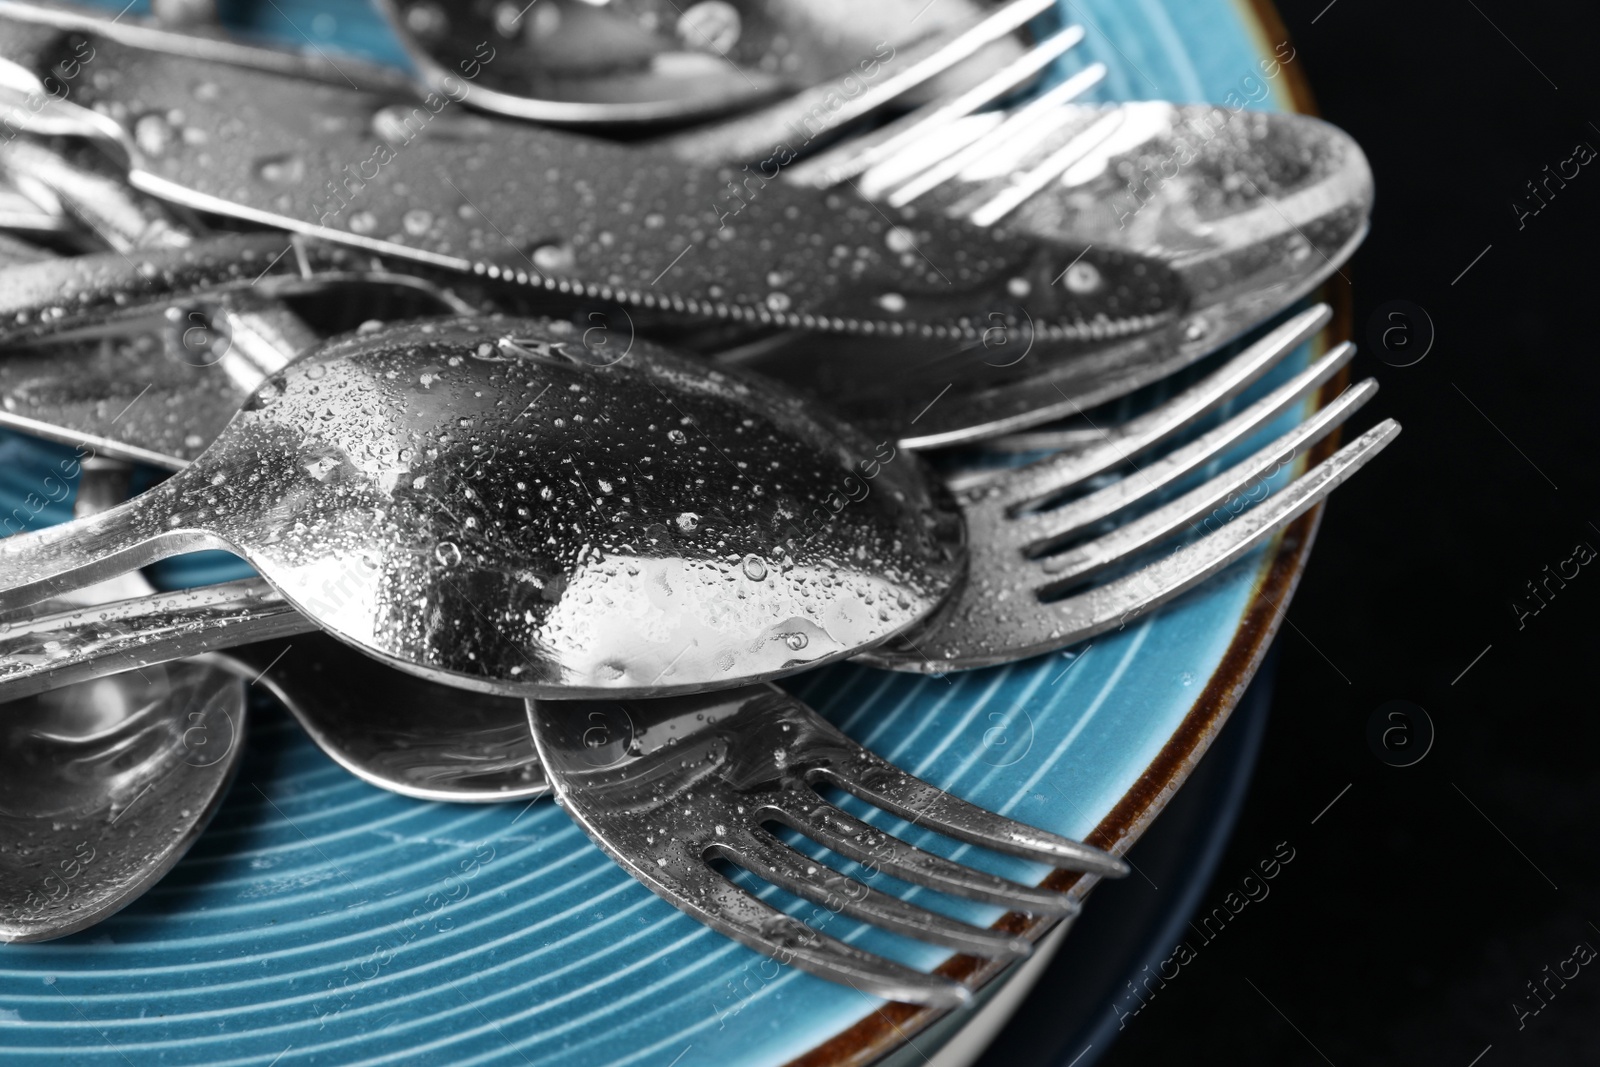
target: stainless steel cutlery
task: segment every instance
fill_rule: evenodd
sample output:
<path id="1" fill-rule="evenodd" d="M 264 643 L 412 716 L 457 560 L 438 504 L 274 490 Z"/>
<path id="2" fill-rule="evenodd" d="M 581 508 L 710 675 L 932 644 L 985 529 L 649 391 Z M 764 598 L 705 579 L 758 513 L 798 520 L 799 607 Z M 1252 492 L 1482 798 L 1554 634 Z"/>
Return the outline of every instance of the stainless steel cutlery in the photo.
<path id="1" fill-rule="evenodd" d="M 1140 256 L 1036 241 L 1025 234 L 985 231 L 937 215 L 912 218 L 862 202 L 830 204 L 823 193 L 773 182 L 748 199 L 727 188 L 734 174 L 714 168 L 688 167 L 660 150 L 618 145 L 418 102 L 380 85 L 351 90 L 346 76 L 307 60 L 298 78 L 199 58 L 175 65 L 159 53 L 93 37 L 93 71 L 56 110 L 77 118 L 140 191 L 188 208 L 272 226 L 447 270 L 489 276 L 558 298 L 602 300 L 676 319 L 885 335 L 978 336 L 1020 283 L 1034 292 L 1030 329 L 1060 339 L 1128 334 L 1151 328 L 1177 312 L 1183 293 L 1167 269 Z M 49 42 L 30 48 L 0 40 L 14 64 L 36 74 L 70 60 L 70 44 Z M 1076 291 L 1050 285 L 1062 265 L 1081 255 L 1097 271 L 1095 285 Z M 126 124 L 111 118 L 118 100 L 137 92 L 146 110 Z"/>
<path id="2" fill-rule="evenodd" d="M 443 319 L 355 334 L 320 346 L 265 381 L 226 430 L 192 465 L 132 501 L 94 517 L 0 541 L 0 606 L 9 611 L 183 552 L 215 547 L 239 553 L 311 620 L 394 666 L 446 683 L 513 694 L 664 693 L 770 677 L 849 656 L 931 612 L 960 577 L 963 561 L 960 524 L 911 454 L 876 466 L 870 489 L 851 501 L 842 480 L 856 465 L 875 462 L 876 444 L 765 384 L 639 344 L 624 360 L 601 367 L 537 322 Z"/>
<path id="3" fill-rule="evenodd" d="M 418 799 L 478 802 L 553 795 L 598 846 L 673 906 L 776 960 L 886 998 L 954 1007 L 969 988 L 854 942 L 833 916 L 992 960 L 1026 956 L 1026 939 L 922 905 L 931 892 L 1036 915 L 1072 918 L 1081 898 L 990 873 L 972 847 L 1082 873 L 1080 887 L 1128 869 L 1111 854 L 967 803 L 875 756 L 769 680 L 849 658 L 896 671 L 947 673 L 1035 657 L 1131 624 L 1249 556 L 1385 448 L 1400 428 L 1386 419 L 1339 449 L 1327 440 L 1377 391 L 1373 380 L 1343 386 L 1350 344 L 1290 366 L 1288 357 L 1330 323 L 1328 307 L 1293 308 L 1350 256 L 1369 223 L 1372 178 L 1359 148 L 1333 127 L 1303 117 L 1150 103 L 1080 105 L 1107 69 L 1049 74 L 1086 36 L 1073 25 L 1024 44 L 1016 35 L 1050 0 L 946 11 L 859 62 L 877 13 L 830 28 L 825 0 L 752 0 L 668 10 L 651 0 L 450 10 L 426 0 L 379 3 L 415 68 L 410 74 L 274 51 L 227 38 L 209 9 L 155 22 L 0 0 L 0 102 L 11 116 L 0 149 L 0 426 L 78 445 L 78 519 L 0 540 L 0 697 L 12 772 L 0 869 L 0 940 L 43 939 L 80 929 L 129 902 L 177 860 L 218 802 L 238 753 L 246 682 L 270 689 L 331 758 L 372 784 Z M 137 569 L 170 556 L 219 547 L 244 559 L 260 576 L 158 593 Z M 884 829 L 886 815 L 961 843 L 946 856 Z M 175 473 L 128 501 L 130 460 Z M 133 684 L 134 668 L 160 671 L 156 691 Z"/>
<path id="4" fill-rule="evenodd" d="M 847 943 L 778 909 L 728 879 L 713 863 L 724 861 L 827 910 L 904 935 L 982 957 L 1015 958 L 1029 954 L 1029 943 L 997 929 L 963 923 L 867 884 L 879 874 L 948 894 L 1039 914 L 1072 915 L 1078 907 L 1068 895 L 1015 882 L 917 848 L 824 800 L 820 787 L 834 787 L 910 822 L 966 843 L 1061 868 L 1114 876 L 1127 873 L 1126 864 L 1102 851 L 970 805 L 894 767 L 852 741 L 800 702 L 770 684 L 714 694 L 627 703 L 529 701 L 528 715 L 540 756 L 560 804 L 602 848 L 654 892 L 694 917 L 771 957 L 888 999 L 953 1007 L 969 998 L 966 987 Z M 835 866 L 859 865 L 853 878 L 781 841 L 769 827 L 787 827 L 832 851 Z"/>
<path id="5" fill-rule="evenodd" d="M 1211 375 L 1141 416 L 1109 427 L 1093 442 L 1022 467 L 955 476 L 951 485 L 966 528 L 966 574 L 947 601 L 929 595 L 900 639 L 887 638 L 886 627 L 851 649 L 827 643 L 829 657 L 853 654 L 877 665 L 913 671 L 964 669 L 1048 652 L 1127 624 L 1218 572 L 1320 500 L 1386 445 L 1399 428 L 1388 421 L 1271 495 L 1273 475 L 1303 458 L 1376 392 L 1375 382 L 1364 382 L 1246 458 L 1236 449 L 1285 412 L 1301 405 L 1345 366 L 1354 348 L 1342 345 L 1215 428 L 1153 459 L 1149 453 L 1242 391 L 1327 322 L 1327 308 L 1314 308 L 1286 322 Z M 33 692 L 49 676 L 82 678 L 293 633 L 316 626 L 258 581 L 124 601 L 105 619 L 71 612 L 18 624 L 0 635 L 0 694 Z M 672 674 L 654 679 L 631 673 L 596 682 L 594 672 L 555 679 L 496 681 L 499 691 L 519 692 L 541 684 L 547 696 L 576 696 L 585 688 L 705 688 L 765 660 L 749 651 L 736 653 L 720 673 L 704 665 L 719 660 L 688 640 L 656 654 L 631 625 L 618 642 L 638 662 L 673 663 Z M 907 456 L 863 444 L 853 489 L 843 482 L 832 500 L 845 518 L 857 493 L 866 501 L 916 482 Z M 766 563 L 755 581 L 741 564 L 717 579 L 753 601 L 769 595 Z M 1096 478 L 1119 477 L 1055 509 L 1033 507 Z M 766 672 L 773 677 L 808 665 L 814 630 L 804 644 Z M 739 439 L 707 432 L 708 447 L 737 458 Z M 387 633 L 388 621 L 362 620 L 345 624 L 365 633 Z M 370 587 L 347 567 L 345 597 Z M 582 568 L 561 579 L 564 588 L 585 588 Z M 313 584 L 300 593 L 324 605 L 331 594 Z M 1191 487 L 1183 480 L 1210 466 L 1220 469 Z M 616 566 L 640 565 L 638 556 L 626 552 Z M 0 544 L 0 560 L 25 549 Z M 529 660 L 510 654 L 509 665 L 527 667 Z M 892 481 L 875 480 L 900 465 Z M 919 499 L 940 499 L 932 486 Z"/>

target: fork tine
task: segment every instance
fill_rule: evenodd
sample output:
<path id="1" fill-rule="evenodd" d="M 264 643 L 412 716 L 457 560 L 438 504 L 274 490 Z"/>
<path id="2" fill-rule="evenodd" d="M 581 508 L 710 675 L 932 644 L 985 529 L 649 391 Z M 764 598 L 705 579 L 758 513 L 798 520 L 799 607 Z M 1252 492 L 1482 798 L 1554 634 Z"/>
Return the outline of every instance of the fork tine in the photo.
<path id="1" fill-rule="evenodd" d="M 918 41 L 890 58 L 894 65 L 906 65 L 840 104 L 839 80 L 813 86 L 771 106 L 701 128 L 697 133 L 672 135 L 669 142 L 674 156 L 691 162 L 711 157 L 722 159 L 758 159 L 772 150 L 774 131 L 800 116 L 812 141 L 863 118 L 959 64 L 1055 6 L 1056 0 L 1011 0 L 968 23 L 966 29 L 944 41 Z"/>
<path id="2" fill-rule="evenodd" d="M 1100 443 L 1122 428 L 1118 425 L 1103 427 L 1088 425 L 1075 425 L 1065 428 L 1031 431 L 1021 431 L 990 439 L 984 443 L 990 451 L 1017 454 L 1035 454 L 1045 452 L 1078 452 Z M 995 473 L 992 469 L 979 472 L 966 472 L 959 476 L 966 485 L 990 478 Z"/>
<path id="3" fill-rule="evenodd" d="M 1072 915 L 1080 911 L 1077 899 L 1056 890 L 1025 885 L 947 859 L 915 847 L 821 800 L 807 801 L 805 809 L 780 808 L 774 813 L 779 821 L 836 852 L 906 882 L 958 896 L 1035 914 Z"/>
<path id="4" fill-rule="evenodd" d="M 959 799 L 903 771 L 867 750 L 860 750 L 854 766 L 844 773 L 839 767 L 823 766 L 812 772 L 817 777 L 905 819 L 964 842 L 1064 869 L 1079 870 L 1107 876 L 1123 876 L 1129 869 L 1123 861 L 1099 849 L 1017 821 Z"/>
<path id="5" fill-rule="evenodd" d="M 862 990 L 891 1000 L 945 1007 L 959 1006 L 970 999 L 970 992 L 960 984 L 846 944 L 769 905 L 715 871 L 698 854 L 653 870 L 630 863 L 626 857 L 608 846 L 603 837 L 591 834 L 595 841 L 636 878 L 661 897 L 699 921 L 768 956 L 833 981 L 845 981 Z"/>
<path id="6" fill-rule="evenodd" d="M 1035 46 L 1019 58 L 973 87 L 946 101 L 929 104 L 897 120 L 875 134 L 864 144 L 860 138 L 830 149 L 791 169 L 790 178 L 817 187 L 828 187 L 855 177 L 898 154 L 914 142 L 937 133 L 1011 91 L 1081 42 L 1085 35 L 1082 27 L 1074 25 L 1066 28 Z"/>
<path id="7" fill-rule="evenodd" d="M 1241 558 L 1326 497 L 1392 441 L 1401 429 L 1391 418 L 1385 420 L 1298 479 L 1217 530 L 1132 573 L 1051 604 L 1001 614 L 996 605 L 997 589 L 968 587 L 950 610 L 954 613 L 949 622 L 914 635 L 916 643 L 904 642 L 862 654 L 861 661 L 897 669 L 936 672 L 983 667 L 1050 652 L 1124 626 L 1128 622 L 1173 600 Z M 1004 638 L 975 649 L 969 635 L 979 626 Z M 1005 589 L 1014 601 L 1032 589 L 1011 587 L 1009 578 Z"/>
<path id="8" fill-rule="evenodd" d="M 857 195 L 870 200 L 881 200 L 885 191 L 913 178 L 986 134 L 1006 119 L 1001 111 L 979 113 L 945 126 L 937 134 L 925 136 L 909 145 L 899 153 L 874 165 L 871 169 L 851 181 Z"/>
<path id="9" fill-rule="evenodd" d="M 887 930 L 963 952 L 1000 960 L 1026 957 L 1032 951 L 1028 941 L 1005 932 L 971 925 L 891 896 L 806 857 L 757 826 L 734 836 L 713 842 L 711 850 L 766 881 L 824 907 Z"/>
<path id="10" fill-rule="evenodd" d="M 1010 183 L 991 199 L 967 214 L 969 221 L 981 228 L 991 227 L 1064 174 L 1073 165 L 1093 151 L 1120 124 L 1121 114 L 1113 111 L 1083 135 L 1071 138 L 1029 171 L 1014 177 Z M 1103 135 L 1087 136 L 1091 132 L 1099 133 L 1103 130 Z"/>
<path id="11" fill-rule="evenodd" d="M 1354 355 L 1354 346 L 1344 342 L 1276 389 L 1224 423 L 1106 487 L 1052 510 L 1022 514 L 1013 519 L 1007 529 L 1008 537 L 1030 555 L 1046 551 L 1052 544 L 1143 500 L 1203 466 L 1296 405 L 1339 372 Z"/>
<path id="12" fill-rule="evenodd" d="M 932 52 L 877 86 L 868 89 L 828 117 L 826 129 L 834 129 L 863 116 L 930 80 L 1020 27 L 1053 6 L 1055 0 L 1012 0 Z"/>
<path id="13" fill-rule="evenodd" d="M 895 207 L 904 207 L 931 190 L 961 174 L 968 166 L 1007 143 L 1024 138 L 1031 143 L 1055 128 L 1071 114 L 1061 107 L 1086 92 L 1104 79 L 1108 72 L 1104 64 L 1095 63 L 1069 77 L 1034 100 L 1019 108 L 996 127 L 922 172 L 888 195 L 886 202 Z"/>
<path id="14" fill-rule="evenodd" d="M 710 862 L 732 829 L 734 842 L 765 817 L 775 782 L 799 788 L 799 767 L 813 759 L 838 760 L 837 730 L 806 706 L 769 683 L 711 694 L 630 702 L 529 700 L 526 705 L 530 731 L 558 803 L 593 842 L 645 887 L 696 920 L 784 964 L 893 1000 L 943 1007 L 960 1006 L 971 992 L 960 984 L 846 944 L 771 906 L 727 877 Z M 792 769 L 779 769 L 773 751 L 784 744 L 791 746 Z M 599 750 L 592 744 L 597 714 L 609 739 Z M 679 747 L 664 742 L 667 736 L 690 742 Z M 705 758 L 687 760 L 690 746 Z"/>
<path id="15" fill-rule="evenodd" d="M 984 486 L 990 489 L 985 501 L 1008 509 L 1031 503 L 1109 470 L 1157 444 L 1223 402 L 1237 395 L 1310 337 L 1314 336 L 1332 319 L 1331 307 L 1321 304 L 1289 318 L 1210 375 L 1147 412 L 1108 430 L 1099 439 L 1068 453 L 1058 453 L 1023 467 L 984 471 L 950 478 L 949 485 L 958 492 Z"/>
<path id="16" fill-rule="evenodd" d="M 1107 620 L 1093 632 L 1104 632 L 1169 601 L 1234 562 L 1285 525 L 1319 502 L 1392 441 L 1401 428 L 1394 419 L 1386 419 L 1294 482 L 1218 530 L 1125 578 L 1086 593 L 1083 606 L 1069 613 Z"/>
<path id="17" fill-rule="evenodd" d="M 1191 524 L 1236 495 L 1333 431 L 1377 392 L 1377 380 L 1368 379 L 1348 389 L 1315 414 L 1235 466 L 1171 502 L 1099 538 L 1042 561 L 1044 571 L 1056 580 L 1040 591 L 1041 595 L 1049 594 L 1149 548 Z"/>

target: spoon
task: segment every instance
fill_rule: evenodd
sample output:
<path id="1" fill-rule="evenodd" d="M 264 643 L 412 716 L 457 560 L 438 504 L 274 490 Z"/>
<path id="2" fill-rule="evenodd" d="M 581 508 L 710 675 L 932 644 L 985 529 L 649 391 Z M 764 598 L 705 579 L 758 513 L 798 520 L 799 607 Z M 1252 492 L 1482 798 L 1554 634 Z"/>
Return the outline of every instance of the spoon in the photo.
<path id="1" fill-rule="evenodd" d="M 0 941 L 46 941 L 85 929 L 126 906 L 161 878 L 194 843 L 213 815 L 234 775 L 246 722 L 247 681 L 264 685 L 287 706 L 319 746 L 343 766 L 375 785 L 420 799 L 483 802 L 537 797 L 549 788 L 532 745 L 523 702 L 448 688 L 399 674 L 320 635 L 307 635 L 290 644 L 268 643 L 196 660 L 167 663 L 62 687 L 8 703 L 0 717 L 0 749 L 8 754 L 8 773 L 0 782 L 0 841 L 17 843 L 0 848 Z M 122 499 L 128 479 L 125 464 L 85 461 L 74 513 L 91 516 Z M 125 596 L 151 592 L 141 574 L 122 575 Z"/>
<path id="2" fill-rule="evenodd" d="M 547 788 L 532 748 L 521 701 L 443 687 L 393 672 L 321 635 L 308 635 L 291 644 L 282 642 L 246 647 L 210 657 L 216 668 L 264 685 L 285 704 L 324 751 L 362 778 L 395 792 L 435 800 L 495 800 L 537 795 Z M 110 367 L 85 366 L 82 355 L 53 352 L 39 356 L 11 353 L 0 364 L 0 394 L 16 400 L 18 377 L 38 389 L 40 376 L 52 371 L 61 388 L 128 365 L 114 358 L 128 353 L 101 351 L 112 358 Z M 105 454 L 105 442 L 94 441 L 101 448 L 81 460 L 73 513 L 80 518 L 101 513 L 127 499 L 132 467 Z M 92 604 L 150 596 L 156 591 L 140 571 L 133 570 L 73 596 L 73 603 Z M 133 707 L 127 693 L 145 690 L 144 676 L 131 671 L 104 679 L 100 691 L 113 707 Z M 71 695 L 96 692 L 88 681 L 12 704 L 13 708 L 63 707 Z M 54 258 L 46 251 L 0 249 L 0 261 L 9 264 Z M 426 728 L 448 706 L 451 731 L 430 736 Z M 375 700 L 383 715 L 362 714 Z M 194 411 L 193 383 L 189 383 L 187 409 Z M 124 407 L 118 424 L 129 420 Z M 168 703 L 168 714 L 182 716 Z M 236 385 L 237 374 L 224 379 Z M 153 385 L 147 376 L 142 391 Z"/>
<path id="3" fill-rule="evenodd" d="M 546 322 L 449 319 L 400 325 L 326 342 L 270 378 L 195 463 L 137 498 L 99 516 L 0 542 L 0 610 L 10 610 L 188 550 L 219 548 L 242 556 L 309 620 L 383 661 L 440 682 L 509 695 L 653 694 L 697 691 L 777 676 L 844 658 L 887 639 L 928 614 L 949 592 L 964 567 L 960 520 L 916 459 L 870 441 L 759 380 L 717 371 L 641 343 L 609 366 L 586 363 L 588 353 Z M 240 625 L 226 639 L 241 644 L 261 636 Z"/>
<path id="4" fill-rule="evenodd" d="M 307 633 L 292 640 L 269 641 L 196 656 L 190 663 L 205 663 L 270 691 L 326 754 L 365 781 L 398 794 L 434 801 L 479 802 L 532 798 L 549 788 L 534 750 L 523 701 L 444 686 L 390 669 L 321 633 Z M 131 466 L 95 457 L 84 460 L 74 502 L 75 517 L 99 514 L 126 499 Z M 151 597 L 156 592 L 141 571 L 131 571 L 93 589 L 126 599 Z"/>
<path id="5" fill-rule="evenodd" d="M 470 56 L 484 61 L 472 106 L 511 117 L 572 126 L 629 127 L 683 124 L 746 108 L 813 85 L 852 96 L 903 48 L 931 40 L 942 40 L 978 21 L 982 10 L 971 0 L 954 0 L 930 10 L 925 0 L 883 0 L 867 9 L 831 0 L 712 0 L 680 4 L 633 0 L 597 6 L 580 0 L 549 0 L 533 9 L 514 2 L 449 9 L 433 0 L 379 0 L 377 7 L 425 81 L 439 92 Z M 1021 46 L 1008 41 L 994 45 L 979 63 L 984 72 L 1012 58 Z M 934 92 L 948 90 L 952 76 L 977 76 L 965 69 L 947 73 Z"/>
<path id="6" fill-rule="evenodd" d="M 598 6 L 578 0 L 546 0 L 538 5 L 456 6 L 453 10 L 431 0 L 381 0 L 375 5 L 425 81 L 437 89 L 455 76 L 458 63 L 470 56 L 482 62 L 488 108 L 513 117 L 578 126 L 602 126 L 679 123 L 736 110 L 783 93 L 789 82 L 775 71 L 764 71 L 730 57 L 725 48 L 740 35 L 741 12 L 720 0 L 685 6 L 675 34 L 613 4 Z"/>
<path id="7" fill-rule="evenodd" d="M 0 715 L 0 749 L 7 755 L 7 773 L 0 777 L 0 893 L 0 941 L 47 941 L 81 930 L 120 910 L 161 878 L 192 845 L 217 809 L 234 773 L 246 720 L 246 686 L 233 672 L 198 662 L 173 662 L 66 686 L 7 703 Z M 84 470 L 74 508 L 77 515 L 91 515 L 122 498 L 127 469 L 103 463 Z M 119 595 L 134 596 L 151 589 L 135 571 L 124 576 Z"/>
<path id="8" fill-rule="evenodd" d="M 106 678 L 129 679 L 179 660 L 208 663 L 274 694 L 326 754 L 360 778 L 389 791 L 426 800 L 473 802 L 530 798 L 545 791 L 521 700 L 442 685 L 394 670 L 316 631 L 262 580 L 250 579 L 196 590 L 131 595 L 127 600 L 0 622 L 0 699 L 20 708 L 28 698 Z M 257 643 L 228 648 L 242 616 Z M 137 632 L 136 648 L 114 648 L 118 633 Z M 165 617 L 173 622 L 165 631 L 168 642 L 149 640 Z M 214 607 L 218 596 L 236 598 L 231 610 Z M 137 570 L 123 577 L 133 583 L 144 582 Z M 211 604 L 214 610 L 196 610 L 195 604 Z"/>
<path id="9" fill-rule="evenodd" d="M 523 701 L 446 686 L 396 671 L 321 634 L 305 634 L 291 640 L 248 645 L 200 657 L 268 689 L 291 712 L 319 748 L 350 772 L 381 789 L 424 800 L 478 803 L 530 799 L 544 794 L 550 787 L 535 752 Z"/>
<path id="10" fill-rule="evenodd" d="M 121 909 L 161 878 L 195 841 L 218 806 L 235 770 L 246 717 L 245 682 L 213 666 L 182 661 L 66 687 L 8 704 L 0 716 L 0 744 L 8 760 L 0 786 L 0 941 L 42 941 L 79 931 Z"/>

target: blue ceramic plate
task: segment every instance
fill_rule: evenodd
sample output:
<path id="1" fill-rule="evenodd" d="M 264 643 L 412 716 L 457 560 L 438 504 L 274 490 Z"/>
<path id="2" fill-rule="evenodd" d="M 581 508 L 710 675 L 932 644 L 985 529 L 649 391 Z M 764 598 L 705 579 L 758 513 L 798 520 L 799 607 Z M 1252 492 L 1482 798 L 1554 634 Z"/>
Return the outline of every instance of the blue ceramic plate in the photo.
<path id="1" fill-rule="evenodd" d="M 0 946 L 0 1060 L 7 1062 L 275 1064 L 356 1063 L 736 1065 L 863 1062 L 891 1052 L 938 1017 L 783 968 L 700 926 L 644 890 L 610 862 L 551 804 L 467 807 L 404 800 L 358 781 L 321 754 L 283 715 L 268 708 L 254 719 L 237 783 L 205 836 L 164 881 L 120 914 L 87 932 L 49 944 Z M 1263 653 L 1310 544 L 1312 517 L 1173 607 L 1083 648 L 1006 667 L 932 679 L 842 665 L 795 680 L 793 688 L 853 736 L 906 769 L 975 802 L 1075 837 L 1121 847 L 1148 824 L 1214 736 Z M 1090 30 L 1071 67 L 1099 59 L 1111 68 L 1101 98 L 1221 102 L 1261 82 L 1258 63 L 1278 43 L 1249 9 L 1226 0 L 1072 0 L 1061 13 Z M 398 61 L 398 50 L 362 4 L 279 0 L 233 13 L 270 37 Z M 0 439 L 0 508 L 31 510 L 60 452 L 35 440 Z M 923 967 L 989 982 L 1000 969 L 834 918 L 828 932 Z M 1048 872 L 1017 860 L 973 859 L 1001 873 L 1036 881 Z M 950 913 L 986 923 L 1002 919 L 997 909 L 939 899 Z M 885 826 L 946 855 L 969 851 L 883 819 Z M 1291 106 L 1289 77 L 1264 82 L 1276 95 L 1256 106 Z M 42 507 L 30 525 L 65 519 L 69 503 Z M 1276 436 L 1304 414 L 1296 411 L 1263 433 Z M 1305 365 L 1309 346 L 1283 372 Z M 1037 934 L 1016 915 L 1003 920 Z"/>

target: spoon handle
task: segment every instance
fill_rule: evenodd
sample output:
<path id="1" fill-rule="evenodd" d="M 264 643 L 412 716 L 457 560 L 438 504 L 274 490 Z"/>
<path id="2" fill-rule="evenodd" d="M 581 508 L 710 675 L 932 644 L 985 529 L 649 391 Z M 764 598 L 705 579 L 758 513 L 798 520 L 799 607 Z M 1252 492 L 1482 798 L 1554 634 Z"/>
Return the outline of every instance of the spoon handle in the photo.
<path id="1" fill-rule="evenodd" d="M 0 518 L 0 535 L 12 535 L 0 540 L 0 612 L 10 611 L 107 580 L 133 569 L 185 552 L 230 547 L 210 532 L 180 523 L 177 502 L 188 479 L 183 471 L 145 493 L 103 513 L 29 533 L 23 531 L 42 507 L 31 506 L 38 494 L 30 494 L 23 506 Z"/>
<path id="2" fill-rule="evenodd" d="M 288 605 L 263 579 L 255 578 L 147 596 L 21 619 L 0 620 L 0 703 L 67 685 L 232 647 L 312 632 L 318 627 Z"/>

